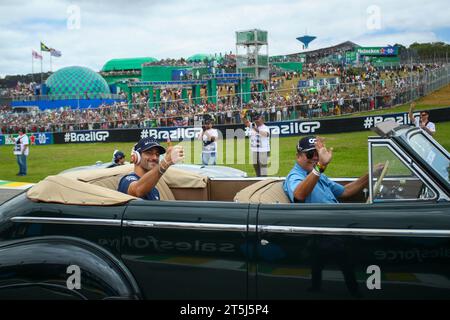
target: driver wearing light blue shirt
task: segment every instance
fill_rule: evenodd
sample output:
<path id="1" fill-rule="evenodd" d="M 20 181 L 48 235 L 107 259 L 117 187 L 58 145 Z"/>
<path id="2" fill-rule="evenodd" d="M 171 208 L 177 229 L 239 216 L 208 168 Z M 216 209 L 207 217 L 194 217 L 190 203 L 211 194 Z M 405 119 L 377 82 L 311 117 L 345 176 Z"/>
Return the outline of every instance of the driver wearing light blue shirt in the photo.
<path id="1" fill-rule="evenodd" d="M 344 186 L 341 185 L 329 179 L 329 178 L 322 174 L 316 184 L 312 192 L 305 198 L 303 202 L 308 203 L 338 203 L 337 198 L 341 196 L 345 190 Z M 284 187 L 284 191 L 288 196 L 291 202 L 298 202 L 294 197 L 294 192 L 296 188 L 300 183 L 306 179 L 309 173 L 304 169 L 297 163 L 296 163 L 293 168 L 288 175 L 285 182 Z"/>
<path id="2" fill-rule="evenodd" d="M 308 136 L 299 140 L 297 147 L 297 162 L 286 178 L 283 188 L 291 202 L 310 203 L 338 203 L 338 198 L 343 198 L 350 197 L 363 190 L 368 184 L 368 173 L 355 181 L 343 186 L 331 180 L 323 174 L 332 159 L 332 148 L 326 149 L 323 138 L 312 136 Z"/>

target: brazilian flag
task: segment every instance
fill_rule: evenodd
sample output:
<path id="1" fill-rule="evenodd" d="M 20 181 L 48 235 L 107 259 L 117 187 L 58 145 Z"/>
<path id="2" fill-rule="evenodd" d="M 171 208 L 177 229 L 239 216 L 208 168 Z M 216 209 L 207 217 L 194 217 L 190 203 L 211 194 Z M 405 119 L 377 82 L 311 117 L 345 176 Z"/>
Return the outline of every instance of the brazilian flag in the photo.
<path id="1" fill-rule="evenodd" d="M 41 51 L 45 51 L 49 52 L 52 50 L 46 46 L 43 42 L 40 43 L 41 47 Z"/>

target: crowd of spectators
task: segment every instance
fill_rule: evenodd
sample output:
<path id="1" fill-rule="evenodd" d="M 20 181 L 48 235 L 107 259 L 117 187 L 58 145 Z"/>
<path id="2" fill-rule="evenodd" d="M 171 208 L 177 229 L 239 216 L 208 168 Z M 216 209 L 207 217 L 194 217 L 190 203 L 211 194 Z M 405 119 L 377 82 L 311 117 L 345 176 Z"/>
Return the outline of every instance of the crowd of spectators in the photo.
<path id="1" fill-rule="evenodd" d="M 0 97 L 9 98 L 30 97 L 34 96 L 36 87 L 39 85 L 35 82 L 26 83 L 18 82 L 16 86 L 12 88 L 4 88 L 0 90 Z"/>
<path id="2" fill-rule="evenodd" d="M 20 127 L 26 127 L 28 132 L 60 132 L 76 130 L 153 127 L 162 126 L 181 126 L 192 125 L 209 117 L 217 124 L 241 123 L 240 115 L 243 110 L 262 112 L 266 121 L 278 121 L 298 119 L 306 119 L 389 107 L 409 101 L 423 95 L 426 83 L 435 70 L 439 70 L 442 66 L 432 65 L 401 66 L 397 68 L 376 68 L 368 64 L 357 70 L 347 69 L 327 64 L 325 65 L 307 65 L 302 75 L 295 72 L 285 72 L 268 82 L 264 82 L 264 91 L 259 92 L 256 85 L 252 85 L 251 98 L 247 103 L 241 102 L 240 93 L 235 91 L 234 86 L 219 86 L 216 104 L 203 96 L 195 102 L 190 95 L 183 100 L 181 88 L 165 88 L 161 90 L 160 102 L 149 103 L 149 91 L 133 93 L 131 104 L 124 102 L 106 105 L 93 109 L 75 109 L 65 108 L 41 111 L 35 110 L 21 114 L 5 105 L 0 108 L 1 133 L 16 133 Z M 338 78 L 337 83 L 302 87 L 296 87 L 297 81 L 291 81 L 292 85 L 289 89 L 282 85 L 289 80 L 308 79 L 312 71 L 315 79 L 322 78 Z M 15 91 L 26 92 L 30 89 L 31 84 L 19 84 Z M 431 71 L 425 76 L 424 71 Z M 151 102 L 156 100 L 154 96 Z"/>
<path id="3" fill-rule="evenodd" d="M 138 70 L 116 70 L 106 71 L 100 72 L 100 75 L 105 76 L 113 76 L 134 75 L 138 77 L 141 75 L 141 71 L 140 69 Z"/>

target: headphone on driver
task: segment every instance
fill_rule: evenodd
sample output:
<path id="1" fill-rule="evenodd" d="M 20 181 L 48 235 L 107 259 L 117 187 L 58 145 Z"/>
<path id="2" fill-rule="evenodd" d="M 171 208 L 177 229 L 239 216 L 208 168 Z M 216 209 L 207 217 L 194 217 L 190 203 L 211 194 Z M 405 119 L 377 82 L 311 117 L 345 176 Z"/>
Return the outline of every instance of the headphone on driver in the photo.
<path id="1" fill-rule="evenodd" d="M 139 164 L 141 160 L 141 156 L 139 152 L 135 150 L 137 143 L 133 146 L 131 153 L 130 159 L 131 163 L 138 165 L 140 165 Z"/>

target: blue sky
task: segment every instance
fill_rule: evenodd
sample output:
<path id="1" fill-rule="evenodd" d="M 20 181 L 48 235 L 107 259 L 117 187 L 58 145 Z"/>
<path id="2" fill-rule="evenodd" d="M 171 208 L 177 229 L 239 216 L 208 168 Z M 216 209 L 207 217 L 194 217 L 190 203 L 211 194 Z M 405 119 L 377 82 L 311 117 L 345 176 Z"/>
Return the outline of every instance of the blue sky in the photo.
<path id="1" fill-rule="evenodd" d="M 396 43 L 408 45 L 414 42 L 450 41 L 450 2 L 446 0 L 437 0 L 430 3 L 416 0 L 404 1 L 329 0 L 325 1 L 293 0 L 229 0 L 223 1 L 201 0 L 160 0 L 146 1 L 142 0 L 126 1 L 119 0 L 101 1 L 73 0 L 1 0 L 0 5 L 0 75 L 31 73 L 31 50 L 39 50 L 39 41 L 62 52 L 62 58 L 52 58 L 52 71 L 66 66 L 79 65 L 88 67 L 98 71 L 109 59 L 151 56 L 159 59 L 187 57 L 197 53 L 214 53 L 235 51 L 235 31 L 258 28 L 269 31 L 269 54 L 275 55 L 299 52 L 302 48 L 296 37 L 307 33 L 318 37 L 309 45 L 311 50 L 349 40 L 364 46 L 383 46 Z M 44 54 L 43 71 L 50 70 L 48 54 Z M 40 64 L 35 60 L 35 70 L 40 69 Z"/>

